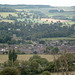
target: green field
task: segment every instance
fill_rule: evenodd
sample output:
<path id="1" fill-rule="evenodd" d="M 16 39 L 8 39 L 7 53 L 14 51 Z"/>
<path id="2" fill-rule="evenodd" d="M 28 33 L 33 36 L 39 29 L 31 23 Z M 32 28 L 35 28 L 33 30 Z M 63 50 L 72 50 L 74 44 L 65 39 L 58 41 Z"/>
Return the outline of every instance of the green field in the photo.
<path id="1" fill-rule="evenodd" d="M 55 38 L 43 38 L 39 40 L 75 40 L 75 38 L 67 37 L 57 37 Z"/>
<path id="2" fill-rule="evenodd" d="M 16 21 L 12 20 L 0 20 L 0 22 L 7 22 L 12 23 L 10 22 L 14 23 Z"/>

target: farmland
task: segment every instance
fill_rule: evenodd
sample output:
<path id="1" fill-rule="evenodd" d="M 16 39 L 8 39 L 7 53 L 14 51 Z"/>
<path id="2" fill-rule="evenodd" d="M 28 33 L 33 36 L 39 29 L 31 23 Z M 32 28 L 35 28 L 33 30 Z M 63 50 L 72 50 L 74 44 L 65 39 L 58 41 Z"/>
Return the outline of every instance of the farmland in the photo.
<path id="1" fill-rule="evenodd" d="M 75 40 L 75 38 L 67 37 L 58 37 L 56 38 L 43 38 L 39 40 Z"/>
<path id="2" fill-rule="evenodd" d="M 25 73 L 20 75 L 33 75 L 42 74 L 42 72 L 47 71 L 51 72 L 51 75 L 56 75 L 57 70 L 58 68 L 59 75 L 61 75 L 61 73 L 62 69 L 65 73 L 65 71 L 68 67 L 68 71 L 73 71 L 73 72 L 70 73 L 73 73 L 72 75 L 74 75 L 74 67 L 75 57 L 72 53 L 75 53 L 75 9 L 72 7 L 54 7 L 47 5 L 0 5 L 0 55 L 0 68 L 2 68 L 4 69 L 8 67 L 10 68 L 14 67 L 14 68 L 19 70 L 20 67 L 20 72 Z M 55 53 L 55 58 L 58 60 L 54 60 L 54 55 Z M 8 55 L 9 53 L 9 57 L 8 59 Z M 61 53 L 62 55 L 62 56 L 60 55 Z M 59 60 L 58 58 L 59 56 Z M 46 59 L 43 59 L 44 58 Z M 16 61 L 17 60 L 19 61 Z"/>
<path id="3" fill-rule="evenodd" d="M 52 22 L 50 21 L 55 22 L 59 21 L 62 22 L 72 22 L 68 20 L 63 20 L 51 19 L 43 18 L 40 20 L 45 21 Z"/>
<path id="4" fill-rule="evenodd" d="M 34 55 L 18 55 L 18 60 L 21 61 L 25 61 L 30 60 L 28 59 Z M 0 63 L 5 63 L 3 62 L 8 61 L 8 55 L 0 55 Z M 53 61 L 54 59 L 53 60 L 53 55 L 38 55 L 41 56 L 43 58 L 45 58 L 49 61 Z M 55 57 L 58 58 L 58 55 Z"/>
<path id="5" fill-rule="evenodd" d="M 14 23 L 14 20 L 0 20 L 0 22 L 5 22 Z"/>
<path id="6" fill-rule="evenodd" d="M 12 12 L 0 12 L 0 14 L 3 18 L 7 18 L 5 17 L 9 16 L 10 13 L 12 16 L 16 16 L 17 18 L 17 14 Z"/>

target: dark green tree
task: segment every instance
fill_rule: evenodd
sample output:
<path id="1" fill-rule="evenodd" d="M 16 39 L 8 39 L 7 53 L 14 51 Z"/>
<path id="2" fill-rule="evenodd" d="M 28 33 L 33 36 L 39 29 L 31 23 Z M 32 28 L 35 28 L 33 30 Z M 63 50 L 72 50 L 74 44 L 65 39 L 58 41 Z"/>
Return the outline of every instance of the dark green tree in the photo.
<path id="1" fill-rule="evenodd" d="M 13 48 L 12 57 L 13 62 L 16 61 L 17 57 L 17 55 L 14 49 Z"/>
<path id="2" fill-rule="evenodd" d="M 9 61 L 12 61 L 13 64 L 16 60 L 17 58 L 17 55 L 14 49 L 13 50 L 12 52 L 10 49 L 9 54 Z"/>
<path id="3" fill-rule="evenodd" d="M 9 51 L 9 56 L 8 54 L 9 60 L 10 61 L 12 61 L 12 53 L 10 49 Z"/>

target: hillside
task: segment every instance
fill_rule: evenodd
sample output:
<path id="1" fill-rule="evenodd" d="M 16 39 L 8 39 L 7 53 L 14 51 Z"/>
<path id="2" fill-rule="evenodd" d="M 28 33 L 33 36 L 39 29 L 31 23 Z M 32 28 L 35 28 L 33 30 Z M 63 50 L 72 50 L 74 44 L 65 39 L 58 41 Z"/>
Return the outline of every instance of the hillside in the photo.
<path id="1" fill-rule="evenodd" d="M 74 17 L 75 13 L 74 15 L 75 12 L 73 7 L 54 7 L 47 5 L 0 5 L 0 38 L 1 42 L 7 43 L 7 39 L 6 41 L 1 40 L 4 39 L 5 39 L 4 36 L 9 35 L 10 35 L 11 39 L 12 38 L 14 34 L 15 34 L 17 38 L 21 38 L 23 40 L 37 40 L 43 38 L 64 37 L 69 37 L 74 36 L 75 28 L 75 15 Z"/>

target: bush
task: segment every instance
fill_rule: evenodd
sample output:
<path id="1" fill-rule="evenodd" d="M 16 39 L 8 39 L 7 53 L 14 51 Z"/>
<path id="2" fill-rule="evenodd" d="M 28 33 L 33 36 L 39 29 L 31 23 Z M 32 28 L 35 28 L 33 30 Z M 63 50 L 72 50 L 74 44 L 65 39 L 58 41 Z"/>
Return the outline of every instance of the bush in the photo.
<path id="1" fill-rule="evenodd" d="M 55 70 L 54 71 L 55 67 L 55 66 L 54 62 L 50 62 L 49 65 L 45 68 L 45 72 L 46 71 L 54 72 Z"/>
<path id="2" fill-rule="evenodd" d="M 3 71 L 1 71 L 0 75 L 19 75 L 18 70 L 13 68 L 8 68 L 4 69 Z"/>
<path id="3" fill-rule="evenodd" d="M 50 75 L 52 74 L 48 71 L 45 71 L 41 74 L 44 75 Z"/>

